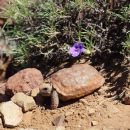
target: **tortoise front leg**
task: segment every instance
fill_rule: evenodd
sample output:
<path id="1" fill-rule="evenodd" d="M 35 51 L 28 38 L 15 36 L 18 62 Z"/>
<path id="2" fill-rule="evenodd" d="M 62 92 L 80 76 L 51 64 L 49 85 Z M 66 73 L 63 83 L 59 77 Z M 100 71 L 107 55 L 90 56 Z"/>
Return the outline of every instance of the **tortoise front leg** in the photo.
<path id="1" fill-rule="evenodd" d="M 56 109 L 59 105 L 59 98 L 58 94 L 56 90 L 53 90 L 51 96 L 51 109 Z"/>

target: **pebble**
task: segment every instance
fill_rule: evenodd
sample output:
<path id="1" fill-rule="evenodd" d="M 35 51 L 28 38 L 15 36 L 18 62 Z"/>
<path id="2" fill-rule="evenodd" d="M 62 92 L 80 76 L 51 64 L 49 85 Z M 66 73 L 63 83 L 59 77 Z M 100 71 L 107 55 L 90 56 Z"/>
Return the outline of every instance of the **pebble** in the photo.
<path id="1" fill-rule="evenodd" d="M 88 103 L 89 102 L 85 99 L 81 99 L 79 100 L 82 104 L 87 105 Z"/>
<path id="2" fill-rule="evenodd" d="M 92 120 L 91 125 L 94 126 L 98 125 L 98 121 L 93 121 Z"/>
<path id="3" fill-rule="evenodd" d="M 66 117 L 72 115 L 74 112 L 74 110 L 68 110 L 65 114 Z"/>
<path id="4" fill-rule="evenodd" d="M 88 108 L 88 115 L 91 116 L 95 113 L 95 109 L 91 108 Z"/>
<path id="5" fill-rule="evenodd" d="M 60 126 L 64 123 L 65 117 L 64 115 L 59 115 L 61 116 L 57 116 L 52 122 L 54 126 Z"/>
<path id="6" fill-rule="evenodd" d="M 39 88 L 34 88 L 33 90 L 32 88 L 31 95 L 32 97 L 36 97 L 39 93 L 39 91 L 40 93 Z"/>

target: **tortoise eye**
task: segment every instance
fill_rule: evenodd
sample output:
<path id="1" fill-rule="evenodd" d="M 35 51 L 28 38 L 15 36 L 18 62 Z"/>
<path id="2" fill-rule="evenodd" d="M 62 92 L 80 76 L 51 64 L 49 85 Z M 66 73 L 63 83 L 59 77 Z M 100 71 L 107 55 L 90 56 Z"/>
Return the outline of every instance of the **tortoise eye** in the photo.
<path id="1" fill-rule="evenodd" d="M 47 91 L 49 89 L 47 88 L 43 88 L 43 90 Z"/>

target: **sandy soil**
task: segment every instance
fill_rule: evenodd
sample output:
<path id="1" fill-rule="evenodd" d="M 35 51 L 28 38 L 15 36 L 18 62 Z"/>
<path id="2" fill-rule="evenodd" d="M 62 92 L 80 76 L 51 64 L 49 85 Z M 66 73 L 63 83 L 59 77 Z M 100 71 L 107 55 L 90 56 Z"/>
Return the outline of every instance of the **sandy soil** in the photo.
<path id="1" fill-rule="evenodd" d="M 98 93 L 93 93 L 95 94 L 90 95 L 68 104 L 61 104 L 65 106 L 62 106 L 55 110 L 51 110 L 47 108 L 39 106 L 34 110 L 26 113 L 22 122 L 18 127 L 11 129 L 3 128 L 2 124 L 0 127 L 0 130 L 23 130 L 19 128 L 28 128 L 27 130 L 31 130 L 29 128 L 33 128 L 35 130 L 64 130 L 63 128 L 66 130 L 130 130 L 130 106 L 128 105 L 122 105 L 124 104 L 117 102 L 119 101 L 113 101 L 108 98 L 106 98 L 102 95 L 98 95 Z M 54 120 L 59 116 L 64 120 L 61 122 L 62 128 L 58 129 L 58 127 L 53 125 Z"/>

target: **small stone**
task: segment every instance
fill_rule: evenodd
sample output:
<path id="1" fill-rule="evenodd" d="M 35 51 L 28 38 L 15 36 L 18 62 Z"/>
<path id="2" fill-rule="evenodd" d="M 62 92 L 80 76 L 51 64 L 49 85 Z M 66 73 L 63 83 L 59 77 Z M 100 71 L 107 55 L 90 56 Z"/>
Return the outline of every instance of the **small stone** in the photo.
<path id="1" fill-rule="evenodd" d="M 92 120 L 91 125 L 94 126 L 98 125 L 98 121 L 93 121 Z"/>
<path id="2" fill-rule="evenodd" d="M 53 125 L 57 126 L 61 126 L 63 123 L 65 119 L 65 116 L 63 115 L 61 115 L 57 117 L 52 121 Z"/>
<path id="3" fill-rule="evenodd" d="M 32 97 L 36 97 L 40 91 L 39 92 L 39 88 L 34 88 L 33 90 L 32 88 L 31 95 Z"/>
<path id="4" fill-rule="evenodd" d="M 22 109 L 15 104 L 11 101 L 7 101 L 9 102 L 5 102 L 1 103 L 0 107 L 0 111 L 2 115 L 2 118 L 4 122 L 4 126 L 9 127 L 15 127 L 16 126 L 22 121 L 23 117 Z"/>
<path id="5" fill-rule="evenodd" d="M 63 126 L 58 126 L 57 125 L 56 130 L 65 130 L 65 127 Z"/>
<path id="6" fill-rule="evenodd" d="M 81 99 L 79 100 L 82 104 L 87 105 L 88 103 L 86 99 Z"/>
<path id="7" fill-rule="evenodd" d="M 93 96 L 97 97 L 95 96 L 98 96 L 98 92 L 94 92 L 93 95 Z"/>
<path id="8" fill-rule="evenodd" d="M 88 111 L 89 116 L 91 116 L 95 113 L 95 109 L 91 108 L 89 108 Z"/>
<path id="9" fill-rule="evenodd" d="M 107 90 L 108 90 L 108 86 L 102 86 L 102 88 L 97 91 L 98 93 L 98 95 L 105 95 Z"/>
<path id="10" fill-rule="evenodd" d="M 50 113 L 52 115 L 56 114 L 56 111 L 55 110 L 51 110 Z"/>
<path id="11" fill-rule="evenodd" d="M 130 91 L 128 91 L 126 95 L 125 93 L 125 97 L 123 99 L 124 104 L 129 105 L 130 105 Z"/>
<path id="12" fill-rule="evenodd" d="M 109 113 L 108 118 L 112 118 L 112 115 L 110 114 Z"/>
<path id="13" fill-rule="evenodd" d="M 74 112 L 74 110 L 70 110 L 66 112 L 65 115 L 66 117 L 72 115 Z"/>
<path id="14" fill-rule="evenodd" d="M 17 93 L 10 99 L 13 101 L 13 102 L 22 108 L 24 112 L 26 112 L 30 110 L 34 110 L 32 109 L 36 108 L 36 104 L 33 98 L 33 97 L 27 95 L 21 92 Z"/>

